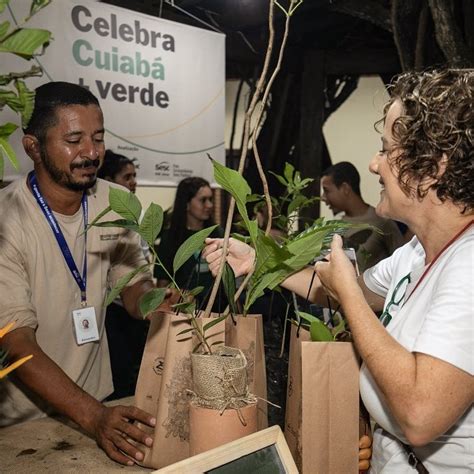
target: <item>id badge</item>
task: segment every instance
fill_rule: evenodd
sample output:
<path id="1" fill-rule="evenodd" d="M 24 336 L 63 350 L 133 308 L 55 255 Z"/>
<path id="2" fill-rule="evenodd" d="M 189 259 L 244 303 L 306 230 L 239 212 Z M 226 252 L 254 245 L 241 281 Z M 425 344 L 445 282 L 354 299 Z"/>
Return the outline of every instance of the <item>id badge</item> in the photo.
<path id="1" fill-rule="evenodd" d="M 91 342 L 99 341 L 99 335 L 95 311 L 95 307 L 86 307 L 72 311 L 74 330 L 77 344 L 80 345 Z"/>

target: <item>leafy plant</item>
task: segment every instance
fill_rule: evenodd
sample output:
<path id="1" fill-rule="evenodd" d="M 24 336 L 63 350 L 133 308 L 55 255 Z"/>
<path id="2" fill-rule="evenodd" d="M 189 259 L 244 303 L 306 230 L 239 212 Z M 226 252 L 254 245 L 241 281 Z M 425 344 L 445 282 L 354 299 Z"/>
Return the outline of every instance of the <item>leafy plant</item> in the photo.
<path id="1" fill-rule="evenodd" d="M 296 170 L 291 163 L 286 162 L 282 176 L 270 171 L 269 172 L 274 175 L 280 184 L 284 186 L 284 191 L 279 197 L 271 197 L 272 206 L 273 208 L 272 227 L 280 230 L 286 235 L 290 237 L 296 232 L 295 227 L 296 222 L 300 217 L 301 210 L 312 205 L 320 199 L 319 197 L 308 197 L 304 194 L 304 190 L 314 181 L 312 178 L 302 178 L 300 172 Z M 265 197 L 262 195 L 252 195 L 247 198 L 248 203 L 255 202 L 254 212 L 262 211 L 266 214 Z"/>
<path id="2" fill-rule="evenodd" d="M 133 231 L 139 234 L 142 239 L 147 242 L 154 257 L 154 263 L 147 264 L 135 269 L 119 279 L 117 283 L 109 292 L 104 303 L 108 305 L 114 300 L 136 275 L 145 271 L 153 265 L 158 265 L 164 270 L 171 283 L 168 287 L 176 289 L 180 296 L 180 301 L 173 305 L 174 309 L 188 315 L 191 327 L 181 333 L 194 332 L 198 338 L 199 344 L 205 347 L 206 352 L 212 353 L 211 347 L 207 342 L 205 331 L 210 327 L 209 323 L 201 328 L 196 319 L 196 308 L 193 298 L 202 291 L 204 287 L 198 287 L 188 290 L 181 290 L 175 280 L 175 276 L 178 271 L 192 255 L 201 250 L 205 240 L 217 226 L 216 225 L 200 230 L 183 242 L 176 252 L 173 262 L 173 271 L 171 275 L 160 259 L 154 247 L 154 243 L 162 228 L 163 222 L 163 209 L 155 203 L 151 203 L 144 213 L 141 221 L 142 207 L 140 201 L 133 193 L 112 187 L 109 190 L 109 206 L 105 209 L 89 224 L 88 229 L 93 226 L 98 227 L 118 227 Z M 144 294 L 139 303 L 140 312 L 144 318 L 157 309 L 163 302 L 166 296 L 167 288 L 156 288 Z M 119 215 L 120 219 L 110 220 L 101 220 L 112 211 Z"/>
<path id="3" fill-rule="evenodd" d="M 322 218 L 318 219 L 304 230 L 299 233 L 294 233 L 280 243 L 276 242 L 259 229 L 256 221 L 249 218 L 245 203 L 248 196 L 252 196 L 249 185 L 240 174 L 213 160 L 215 181 L 231 194 L 237 204 L 238 208 L 243 220 L 243 224 L 250 236 L 248 243 L 255 249 L 256 259 L 253 272 L 248 282 L 244 310 L 245 315 L 254 302 L 263 295 L 266 289 L 273 290 L 279 286 L 288 276 L 304 267 L 320 254 L 322 249 L 328 246 L 334 233 L 342 234 L 347 228 L 366 228 L 371 226 L 364 224 L 353 224 L 338 220 L 327 221 Z M 292 190 L 298 192 L 302 189 L 302 179 L 291 165 L 287 167 L 289 180 L 298 178 L 297 183 Z M 227 291 L 229 298 L 232 292 Z"/>
<path id="4" fill-rule="evenodd" d="M 19 24 L 12 28 L 9 21 L 0 21 L 0 54 L 13 54 L 21 57 L 26 60 L 31 60 L 40 48 L 44 49 L 51 39 L 51 32 L 43 29 L 29 28 L 23 27 L 36 13 L 49 4 L 51 0 L 33 0 L 30 7 L 30 14 Z M 7 106 L 20 115 L 21 125 L 24 129 L 30 120 L 34 104 L 34 92 L 28 89 L 23 79 L 35 76 L 41 76 L 42 72 L 41 68 L 35 65 L 28 70 L 21 72 L 12 72 L 0 75 L 0 111 Z M 4 162 L 7 158 L 15 169 L 19 170 L 19 164 L 14 151 L 9 142 L 9 138 L 18 128 L 17 124 L 9 122 L 0 125 L 0 182 L 3 178 L 4 168 Z M 0 0 L 0 14 L 2 14 L 8 6 L 10 0 Z"/>
<path id="5" fill-rule="evenodd" d="M 4 378 L 11 372 L 33 357 L 32 355 L 25 356 L 18 360 L 10 364 L 7 364 L 6 361 L 8 355 L 7 351 L 0 349 L 0 379 Z M 2 339 L 13 327 L 15 323 L 13 321 L 3 328 L 0 328 L 0 339 Z"/>
<path id="6" fill-rule="evenodd" d="M 318 318 L 308 313 L 296 310 L 296 320 L 292 323 L 299 325 L 309 331 L 312 341 L 324 342 L 341 341 L 350 341 L 351 337 L 350 333 L 346 327 L 346 322 L 342 315 L 338 312 L 335 312 L 332 316 L 330 324 L 329 323 L 325 323 Z"/>

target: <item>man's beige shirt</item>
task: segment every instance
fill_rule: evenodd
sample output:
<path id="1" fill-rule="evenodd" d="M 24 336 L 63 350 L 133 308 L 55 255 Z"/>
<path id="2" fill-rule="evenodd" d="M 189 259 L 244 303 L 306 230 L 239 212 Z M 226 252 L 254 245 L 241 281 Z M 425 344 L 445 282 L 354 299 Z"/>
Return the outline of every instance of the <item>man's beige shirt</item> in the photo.
<path id="1" fill-rule="evenodd" d="M 73 328 L 72 311 L 80 308 L 81 300 L 79 287 L 70 272 L 47 220 L 27 186 L 26 179 L 22 178 L 0 191 L 0 328 L 12 321 L 16 321 L 16 327 L 30 327 L 35 329 L 37 341 L 44 352 L 79 386 L 98 400 L 102 400 L 113 391 L 107 340 L 104 327 L 105 313 L 104 301 L 107 289 L 113 286 L 121 276 L 146 263 L 137 234 L 118 228 L 91 228 L 87 235 L 87 304 L 95 308 L 100 338 L 98 342 L 77 345 Z M 7 380 L 0 381 L 0 427 L 42 416 L 50 411 L 45 403 L 23 386 L 13 375 Z M 84 254 L 83 214 L 82 206 L 74 216 L 65 216 L 55 213 L 78 268 L 82 274 Z M 98 179 L 96 186 L 88 191 L 89 223 L 108 205 L 108 191 L 110 183 Z M 152 279 L 149 272 L 138 275 L 130 284 L 143 279 Z M 106 216 L 106 220 L 116 220 L 118 215 L 111 213 Z"/>

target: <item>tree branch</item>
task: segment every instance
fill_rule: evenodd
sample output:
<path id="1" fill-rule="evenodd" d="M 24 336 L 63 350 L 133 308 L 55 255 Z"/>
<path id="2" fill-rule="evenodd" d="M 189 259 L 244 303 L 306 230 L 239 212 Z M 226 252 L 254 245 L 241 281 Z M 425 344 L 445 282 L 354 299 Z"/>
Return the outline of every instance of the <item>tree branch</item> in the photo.
<path id="1" fill-rule="evenodd" d="M 389 10 L 381 5 L 380 1 L 366 0 L 362 1 L 354 0 L 335 0 L 328 6 L 329 10 L 336 11 L 367 21 L 389 32 L 392 32 L 392 27 Z"/>

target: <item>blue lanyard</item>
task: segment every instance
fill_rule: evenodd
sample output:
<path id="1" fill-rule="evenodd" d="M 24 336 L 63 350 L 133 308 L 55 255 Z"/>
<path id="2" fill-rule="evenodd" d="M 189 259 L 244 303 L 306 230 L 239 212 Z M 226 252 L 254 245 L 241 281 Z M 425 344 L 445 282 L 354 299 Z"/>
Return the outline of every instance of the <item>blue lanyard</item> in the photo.
<path id="1" fill-rule="evenodd" d="M 87 271 L 87 233 L 84 234 L 84 251 L 83 272 L 82 277 L 79 271 L 60 227 L 52 211 L 40 191 L 34 170 L 28 176 L 29 183 L 34 196 L 49 224 L 57 241 L 66 263 L 70 271 L 81 291 L 81 302 L 82 306 L 86 306 L 86 293 Z M 81 201 L 83 210 L 84 222 L 84 230 L 87 226 L 88 216 L 88 202 L 86 193 L 84 193 Z"/>

